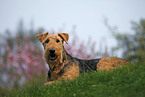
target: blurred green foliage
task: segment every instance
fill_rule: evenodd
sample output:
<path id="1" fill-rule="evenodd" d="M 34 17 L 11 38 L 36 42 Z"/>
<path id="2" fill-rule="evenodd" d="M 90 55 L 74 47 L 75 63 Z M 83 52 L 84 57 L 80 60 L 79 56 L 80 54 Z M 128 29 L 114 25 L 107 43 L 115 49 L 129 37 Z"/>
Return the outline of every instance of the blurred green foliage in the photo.
<path id="1" fill-rule="evenodd" d="M 119 32 L 117 28 L 118 27 L 111 27 L 110 24 L 109 26 L 107 21 L 106 23 L 107 27 L 108 27 L 110 32 L 112 32 L 112 34 L 115 38 L 117 41 L 117 46 L 112 49 L 114 51 L 120 50 L 120 48 L 123 52 L 123 58 L 128 60 L 132 62 L 141 62 L 141 63 L 143 62 L 144 64 L 145 60 L 145 19 L 141 19 L 139 23 L 135 22 L 131 22 L 132 26 L 132 33 L 129 33 L 125 32 L 127 33 Z"/>

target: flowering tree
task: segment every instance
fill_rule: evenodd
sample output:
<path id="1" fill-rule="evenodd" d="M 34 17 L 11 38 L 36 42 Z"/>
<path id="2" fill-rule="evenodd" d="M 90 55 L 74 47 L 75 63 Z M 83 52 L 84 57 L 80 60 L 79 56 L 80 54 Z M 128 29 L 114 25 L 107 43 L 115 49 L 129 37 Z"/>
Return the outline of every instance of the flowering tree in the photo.
<path id="1" fill-rule="evenodd" d="M 30 80 L 36 75 L 40 75 L 45 73 L 46 69 L 43 57 L 42 51 L 39 47 L 38 49 L 38 43 L 31 41 L 32 37 L 35 40 L 36 35 L 32 36 L 28 36 L 23 33 L 20 34 L 14 37 L 10 37 L 10 33 L 9 34 L 7 33 L 6 37 L 5 37 L 1 35 L 1 40 L 3 40 L 5 41 L 1 41 L 1 45 L 0 49 L 1 54 L 0 67 L 1 65 L 0 76 L 1 86 L 6 86 L 4 85 L 11 86 L 18 85 L 22 85 L 24 81 Z M 9 36 L 7 36 L 8 34 Z"/>
<path id="2" fill-rule="evenodd" d="M 97 47 L 96 46 L 96 41 L 92 41 L 91 38 L 87 38 L 89 39 L 86 41 L 82 40 L 84 41 L 79 40 L 79 37 L 75 34 L 77 33 L 74 32 L 70 33 L 71 38 L 68 45 L 65 44 L 65 47 L 68 53 L 72 55 L 74 57 L 80 58 L 83 59 L 94 59 L 100 57 L 108 57 L 109 55 L 108 51 L 107 51 L 107 46 L 103 48 L 106 48 L 106 49 L 103 49 L 102 53 L 101 50 L 101 46 L 99 51 L 96 50 Z"/>

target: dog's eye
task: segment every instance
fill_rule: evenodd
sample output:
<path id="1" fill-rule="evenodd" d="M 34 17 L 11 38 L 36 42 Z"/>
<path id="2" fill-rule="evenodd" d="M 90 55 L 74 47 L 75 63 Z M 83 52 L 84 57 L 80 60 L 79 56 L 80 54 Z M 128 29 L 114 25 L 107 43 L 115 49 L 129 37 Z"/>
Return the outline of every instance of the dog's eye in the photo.
<path id="1" fill-rule="evenodd" d="M 50 42 L 49 41 L 49 39 L 44 42 L 46 43 Z"/>
<path id="2" fill-rule="evenodd" d="M 57 40 L 55 41 L 58 43 L 61 41 Z"/>

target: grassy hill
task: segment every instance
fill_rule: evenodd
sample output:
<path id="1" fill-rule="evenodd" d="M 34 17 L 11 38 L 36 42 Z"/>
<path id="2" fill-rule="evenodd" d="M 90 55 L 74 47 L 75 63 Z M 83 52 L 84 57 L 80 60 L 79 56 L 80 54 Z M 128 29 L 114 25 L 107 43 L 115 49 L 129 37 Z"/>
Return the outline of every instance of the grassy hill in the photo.
<path id="1" fill-rule="evenodd" d="M 137 64 L 130 67 L 125 67 L 115 70 L 113 70 L 108 72 L 104 71 L 99 72 L 95 71 L 87 73 L 84 74 L 72 81 L 63 81 L 58 83 L 52 84 L 48 86 L 44 86 L 44 81 L 41 81 L 42 78 L 40 78 L 34 81 L 27 83 L 23 89 L 19 90 L 13 90 L 13 92 L 7 97 L 145 97 L 145 65 L 143 64 Z"/>

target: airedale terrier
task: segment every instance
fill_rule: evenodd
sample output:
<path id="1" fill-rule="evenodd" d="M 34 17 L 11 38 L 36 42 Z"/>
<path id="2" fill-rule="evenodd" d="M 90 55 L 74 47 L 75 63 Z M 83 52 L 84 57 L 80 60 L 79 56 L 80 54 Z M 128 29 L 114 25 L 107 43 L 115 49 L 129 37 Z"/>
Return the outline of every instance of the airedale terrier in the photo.
<path id="1" fill-rule="evenodd" d="M 65 49 L 64 50 L 63 42 L 64 40 L 67 44 L 68 43 L 69 35 L 66 33 L 49 34 L 47 31 L 46 33 L 38 35 L 37 36 L 38 40 L 42 43 L 45 51 L 44 54 L 45 59 L 50 68 L 48 72 L 47 79 L 48 82 L 44 84 L 46 85 L 50 85 L 48 84 L 55 83 L 53 82 L 57 80 L 68 79 L 73 79 L 77 77 L 84 72 L 90 71 L 92 70 L 96 70 L 100 71 L 101 70 L 105 70 L 109 71 L 111 69 L 115 69 L 119 66 L 126 65 L 130 64 L 130 63 L 122 59 L 113 57 L 103 58 L 100 59 L 84 60 L 73 57 L 67 53 Z"/>

